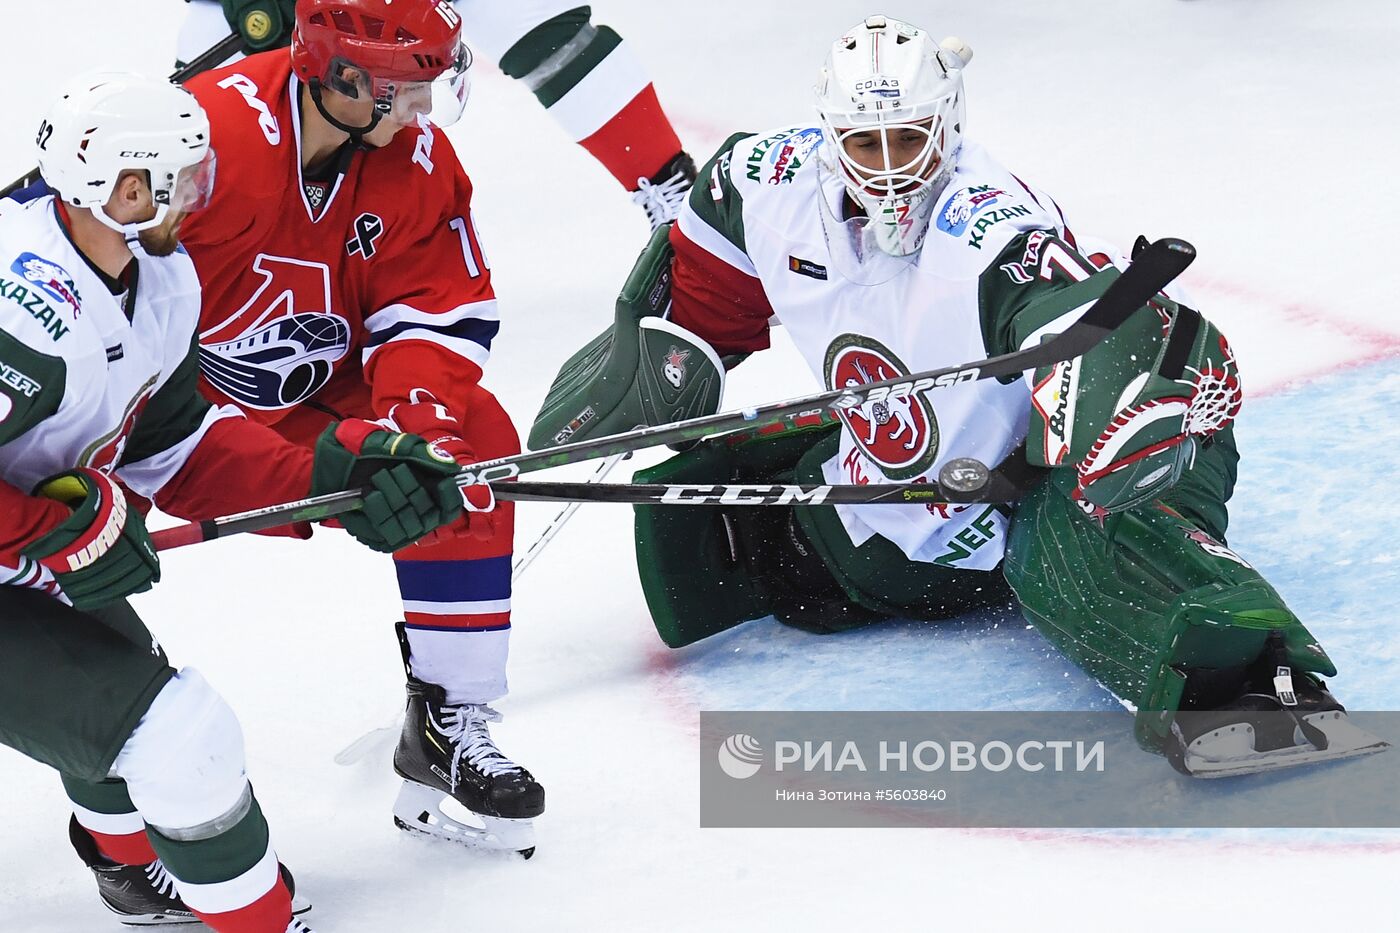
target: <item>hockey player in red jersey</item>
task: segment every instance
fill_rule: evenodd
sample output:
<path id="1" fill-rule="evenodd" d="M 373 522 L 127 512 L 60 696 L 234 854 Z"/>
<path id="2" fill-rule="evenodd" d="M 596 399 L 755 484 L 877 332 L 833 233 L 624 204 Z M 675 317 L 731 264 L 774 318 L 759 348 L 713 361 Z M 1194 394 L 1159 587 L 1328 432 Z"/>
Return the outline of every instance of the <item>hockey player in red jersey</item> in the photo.
<path id="1" fill-rule="evenodd" d="M 453 0 L 469 42 L 508 75 L 526 85 L 569 137 L 583 147 L 631 194 L 633 201 L 643 208 L 653 228 L 676 217 L 695 178 L 695 162 L 684 150 L 660 102 L 647 70 L 629 45 L 610 26 L 593 24 L 591 7 L 569 0 Z M 248 53 L 287 46 L 294 21 L 294 0 L 192 0 L 178 39 L 178 58 L 189 63 L 227 36 L 231 28 L 239 34 Z"/>
<path id="2" fill-rule="evenodd" d="M 446 0 L 306 0 L 299 4 L 291 49 L 261 53 L 193 79 L 188 86 L 210 115 L 213 142 L 221 151 L 220 184 L 208 209 L 188 224 L 183 235 L 205 293 L 199 336 L 202 386 L 211 399 L 229 401 L 293 441 L 309 444 L 334 417 L 386 418 L 435 442 L 465 463 L 519 452 L 516 430 L 496 398 L 479 384 L 500 320 L 471 205 L 472 187 L 440 125 L 458 118 L 467 94 L 469 54 L 461 42 L 459 16 Z M 469 521 L 394 555 L 405 615 L 398 632 L 408 675 L 409 712 L 393 764 L 405 782 L 394 811 L 398 825 L 482 846 L 529 850 L 533 845 L 529 820 L 543 812 L 544 791 L 529 772 L 504 756 L 492 742 L 487 723 L 500 717 L 487 704 L 506 693 L 513 510 L 480 489 L 468 497 Z M 479 833 L 438 813 L 446 794 L 485 819 L 487 830 Z"/>
<path id="3" fill-rule="evenodd" d="M 69 839 L 94 874 L 103 903 L 127 924 L 203 923 L 219 933 L 311 933 L 292 913 L 291 876 L 281 869 L 245 768 L 243 736 L 231 707 L 195 668 L 176 669 L 126 598 L 161 580 L 161 565 L 139 509 L 129 505 L 124 487 L 151 498 L 168 514 L 198 520 L 312 495 L 370 486 L 362 509 L 345 517 L 346 529 L 378 550 L 405 546 L 462 514 L 454 460 L 423 440 L 354 419 L 327 428 L 311 453 L 227 406 L 213 406 L 198 393 L 197 329 L 201 287 L 191 261 L 178 244 L 179 225 L 203 204 L 217 175 L 206 115 L 188 93 L 166 82 L 120 73 L 75 78 L 41 123 L 36 141 L 42 175 L 54 193 L 0 206 L 0 254 L 9 258 L 0 280 L 0 555 L 0 743 L 58 770 L 73 808 Z M 6 911 L 5 929 L 34 929 Z"/>

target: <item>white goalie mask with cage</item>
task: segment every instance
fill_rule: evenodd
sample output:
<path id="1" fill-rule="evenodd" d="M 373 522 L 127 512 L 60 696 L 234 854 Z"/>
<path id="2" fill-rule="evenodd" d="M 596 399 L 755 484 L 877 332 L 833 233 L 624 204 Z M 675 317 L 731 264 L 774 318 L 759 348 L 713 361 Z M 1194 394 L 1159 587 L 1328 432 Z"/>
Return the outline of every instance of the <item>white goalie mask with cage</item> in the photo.
<path id="1" fill-rule="evenodd" d="M 872 16 L 848 30 L 831 48 L 816 85 L 816 100 L 825 139 L 823 163 L 827 171 L 838 173 L 852 199 L 863 209 L 865 216 L 829 218 L 844 226 L 856 256 L 872 256 L 876 251 L 896 258 L 917 254 L 927 233 L 936 199 L 952 175 L 961 145 L 965 110 L 962 71 L 971 58 L 971 49 L 953 37 L 936 44 L 926 33 L 909 24 L 882 16 Z"/>

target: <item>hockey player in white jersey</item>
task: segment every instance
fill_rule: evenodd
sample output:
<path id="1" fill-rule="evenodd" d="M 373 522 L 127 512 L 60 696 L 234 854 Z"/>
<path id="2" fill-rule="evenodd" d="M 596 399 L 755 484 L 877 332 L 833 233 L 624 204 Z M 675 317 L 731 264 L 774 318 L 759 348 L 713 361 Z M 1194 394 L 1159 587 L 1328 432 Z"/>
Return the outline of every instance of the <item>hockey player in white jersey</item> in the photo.
<path id="1" fill-rule="evenodd" d="M 932 481 L 955 458 L 1034 470 L 1035 484 L 1014 508 L 999 503 L 708 509 L 637 507 L 638 571 L 662 639 L 675 647 L 768 613 L 790 624 L 826 633 L 888 617 L 941 619 L 1014 598 L 1024 615 L 1051 643 L 1138 712 L 1137 738 L 1191 774 L 1217 777 L 1381 750 L 1386 744 L 1353 727 L 1321 678 L 1337 673 L 1323 649 L 1268 583 L 1224 542 L 1238 458 L 1231 425 L 1242 403 L 1236 361 L 1223 335 L 1169 288 L 1088 353 L 1014 381 L 979 380 L 931 395 L 906 389 L 897 399 L 841 412 L 842 423 L 716 438 L 635 477 L 650 483 L 793 482 L 853 484 Z M 1057 203 L 966 138 L 963 74 L 972 53 L 959 39 L 938 43 L 909 23 L 874 15 L 849 29 L 832 46 L 816 87 L 817 123 L 731 137 L 707 164 L 667 241 L 654 236 L 623 295 L 653 295 L 670 284 L 670 320 L 654 323 L 659 302 L 621 303 L 614 329 L 567 362 L 530 434 L 533 448 L 651 423 L 683 385 L 656 379 L 660 354 L 687 361 L 686 384 L 719 381 L 718 356 L 729 365 L 767 346 L 771 321 L 782 322 L 819 383 L 829 389 L 955 365 L 1024 348 L 1066 328 L 1116 279 L 1125 259 L 1072 229 Z"/>
<path id="2" fill-rule="evenodd" d="M 168 83 L 119 73 L 77 78 L 50 110 L 35 139 L 43 178 L 57 194 L 0 209 L 0 619 L 0 742 L 58 770 L 72 803 L 71 843 L 95 875 L 103 903 L 127 923 L 200 922 L 221 933 L 310 933 L 292 914 L 292 878 L 280 867 L 244 767 L 242 734 L 231 708 L 194 667 L 176 670 L 126 599 L 160 580 L 160 565 L 140 511 L 126 500 L 123 484 L 175 515 L 199 520 L 336 490 L 371 487 L 361 511 L 345 517 L 345 529 L 371 547 L 401 548 L 461 514 L 453 461 L 420 439 L 365 421 L 343 421 L 327 429 L 312 453 L 226 407 L 212 407 L 197 392 L 199 279 L 178 242 L 180 220 L 203 205 L 216 175 L 207 117 L 191 95 Z"/>

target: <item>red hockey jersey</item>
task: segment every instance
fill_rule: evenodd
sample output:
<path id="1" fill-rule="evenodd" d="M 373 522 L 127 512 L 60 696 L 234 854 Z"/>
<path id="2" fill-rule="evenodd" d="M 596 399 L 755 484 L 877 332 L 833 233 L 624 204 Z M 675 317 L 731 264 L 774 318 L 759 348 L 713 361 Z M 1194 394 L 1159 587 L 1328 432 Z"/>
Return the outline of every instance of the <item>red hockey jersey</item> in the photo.
<path id="1" fill-rule="evenodd" d="M 194 79 L 187 85 L 208 113 L 217 161 L 215 190 L 209 207 L 186 218 L 181 240 L 193 259 L 204 292 L 199 338 L 202 389 L 214 401 L 230 401 L 287 436 L 308 442 L 332 414 L 381 417 L 414 388 L 425 388 L 457 414 L 468 415 L 463 399 L 479 378 L 500 323 L 489 275 L 471 214 L 471 184 L 444 134 L 425 120 L 398 133 L 387 147 L 354 153 L 345 173 L 308 197 L 301 173 L 300 81 L 292 74 L 287 49 L 252 56 Z"/>

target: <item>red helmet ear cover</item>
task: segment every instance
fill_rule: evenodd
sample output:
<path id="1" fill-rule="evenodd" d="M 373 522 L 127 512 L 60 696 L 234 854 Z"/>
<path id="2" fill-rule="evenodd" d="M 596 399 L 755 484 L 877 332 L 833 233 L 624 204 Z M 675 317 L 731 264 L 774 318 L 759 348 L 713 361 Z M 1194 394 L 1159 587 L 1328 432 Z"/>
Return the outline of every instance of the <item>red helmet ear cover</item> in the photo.
<path id="1" fill-rule="evenodd" d="M 300 0 L 296 5 L 296 24 L 292 36 L 291 55 L 294 72 L 304 81 L 325 79 L 332 63 L 338 59 L 354 64 L 376 78 L 406 81 L 431 81 L 454 62 L 460 39 L 460 18 L 448 0 Z"/>

